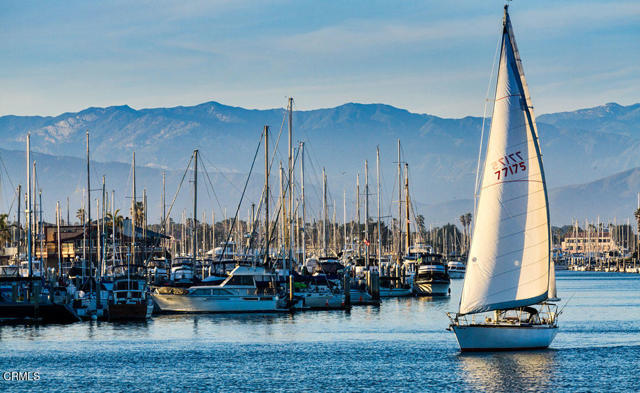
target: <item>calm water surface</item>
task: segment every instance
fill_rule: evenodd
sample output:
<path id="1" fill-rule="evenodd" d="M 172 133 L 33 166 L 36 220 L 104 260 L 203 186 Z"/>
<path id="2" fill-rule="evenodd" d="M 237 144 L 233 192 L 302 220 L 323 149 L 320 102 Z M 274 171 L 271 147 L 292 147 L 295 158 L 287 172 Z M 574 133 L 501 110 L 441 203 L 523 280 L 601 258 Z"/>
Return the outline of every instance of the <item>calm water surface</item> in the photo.
<path id="1" fill-rule="evenodd" d="M 147 323 L 125 324 L 86 322 L 63 326 L 0 326 L 0 371 L 39 371 L 40 381 L 0 382 L 0 391 L 42 391 L 53 392 L 86 391 L 138 392 L 207 391 L 311 391 L 327 390 L 368 392 L 391 391 L 640 391 L 640 276 L 612 273 L 558 272 L 558 294 L 568 303 L 560 319 L 560 330 L 550 350 L 461 355 L 453 334 L 445 330 L 448 324 L 445 311 L 456 311 L 463 280 L 453 280 L 451 298 L 436 300 L 414 298 L 385 300 L 380 307 L 355 307 L 349 312 L 310 312 L 291 315 L 189 315 L 156 317 Z"/>

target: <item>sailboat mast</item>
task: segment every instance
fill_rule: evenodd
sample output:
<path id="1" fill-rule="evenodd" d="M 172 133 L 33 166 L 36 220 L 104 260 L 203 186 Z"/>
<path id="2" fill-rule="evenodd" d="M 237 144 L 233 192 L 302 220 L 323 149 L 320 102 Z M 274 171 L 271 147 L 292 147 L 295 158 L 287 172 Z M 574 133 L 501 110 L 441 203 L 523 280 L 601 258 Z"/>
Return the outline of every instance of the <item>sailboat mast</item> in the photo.
<path id="1" fill-rule="evenodd" d="M 343 190 L 343 250 L 347 250 L 347 229 L 346 202 L 346 190 L 347 189 Z"/>
<path id="2" fill-rule="evenodd" d="M 357 173 L 356 184 L 356 200 L 357 222 L 357 229 L 358 249 L 358 250 L 357 254 L 359 258 L 361 254 L 361 245 L 362 235 L 360 227 L 361 223 L 360 208 L 360 192 L 359 173 Z"/>
<path id="3" fill-rule="evenodd" d="M 292 119 L 293 105 L 293 98 L 289 96 L 288 103 L 288 140 L 289 144 L 288 149 L 288 214 L 288 238 L 286 239 L 288 246 L 288 257 L 290 261 L 293 256 L 293 236 L 294 232 L 293 223 L 293 169 L 293 143 L 292 139 L 293 127 Z"/>
<path id="4" fill-rule="evenodd" d="M 327 256 L 327 201 L 326 178 L 325 169 L 323 166 L 322 173 L 322 182 L 323 180 L 322 188 L 323 198 L 322 202 L 323 222 L 322 227 L 323 225 L 323 256 Z"/>
<path id="5" fill-rule="evenodd" d="M 117 218 L 115 214 L 115 190 L 112 190 L 111 206 L 112 224 L 112 269 L 114 265 L 115 267 L 116 244 L 116 220 Z"/>
<path id="6" fill-rule="evenodd" d="M 369 247 L 370 243 L 369 236 L 369 202 L 368 173 L 368 160 L 365 160 L 365 236 L 365 266 L 369 268 L 369 251 L 370 253 Z"/>
<path id="7" fill-rule="evenodd" d="M 137 218 L 136 205 L 136 175 L 135 154 L 134 150 L 132 160 L 132 208 L 131 231 L 131 262 L 135 267 L 136 261 L 136 222 Z"/>
<path id="8" fill-rule="evenodd" d="M 406 253 L 408 254 L 410 249 L 411 243 L 410 218 L 409 220 L 410 214 L 410 206 L 409 187 L 408 164 L 409 163 L 405 163 L 405 194 L 406 202 L 405 200 L 406 205 L 405 210 L 406 208 Z"/>
<path id="9" fill-rule="evenodd" d="M 17 238 L 17 252 L 18 258 L 20 258 L 21 244 L 22 237 L 21 234 L 21 214 L 22 216 L 21 207 L 21 184 L 19 184 L 17 188 L 17 204 L 18 202 L 17 211 L 17 227 L 18 231 Z"/>
<path id="10" fill-rule="evenodd" d="M 306 268 L 306 216 L 305 193 L 305 189 L 304 170 L 304 142 L 300 142 L 301 156 L 301 188 L 302 210 L 302 229 L 301 234 L 302 254 L 303 264 Z"/>
<path id="11" fill-rule="evenodd" d="M 162 176 L 162 202 L 161 200 L 162 206 L 162 226 L 161 230 L 163 235 L 166 235 L 166 204 L 165 197 L 166 199 L 165 192 L 165 181 L 166 173 L 167 172 L 163 171 Z"/>
<path id="12" fill-rule="evenodd" d="M 196 148 L 194 151 L 194 188 L 193 211 L 192 234 L 192 253 L 193 251 L 192 259 L 193 267 L 195 270 L 197 255 L 197 227 L 196 223 L 197 219 L 197 183 L 198 161 L 198 151 Z"/>
<path id="13" fill-rule="evenodd" d="M 88 253 L 89 269 L 93 269 L 92 248 L 91 225 L 91 200 L 90 177 L 90 155 L 89 132 L 87 129 L 86 134 L 86 158 L 87 180 L 87 221 Z"/>
<path id="14" fill-rule="evenodd" d="M 57 243 L 57 247 L 58 269 L 58 277 L 60 277 L 62 273 L 61 272 L 61 249 L 60 228 L 60 211 L 59 200 L 56 204 L 56 228 L 57 233 L 56 235 Z"/>
<path id="15" fill-rule="evenodd" d="M 265 245 L 264 262 L 265 268 L 268 264 L 269 252 L 269 189 L 269 140 L 268 136 L 269 130 L 269 126 L 265 125 L 264 128 L 265 161 L 265 190 L 264 194 L 265 212 Z"/>
<path id="16" fill-rule="evenodd" d="M 337 234 L 336 215 L 336 203 L 334 198 L 333 203 L 333 217 L 332 221 L 333 231 L 333 248 L 337 256 Z"/>
<path id="17" fill-rule="evenodd" d="M 402 243 L 403 238 L 402 235 L 402 177 L 401 156 L 401 146 L 400 139 L 398 139 L 397 144 L 397 162 L 398 184 L 398 211 L 397 234 L 397 246 L 398 262 L 400 262 L 401 255 L 403 250 Z"/>
<path id="18" fill-rule="evenodd" d="M 102 207 L 101 212 L 102 220 L 101 224 L 102 232 L 101 230 L 102 235 L 101 239 L 100 268 L 100 275 L 102 276 L 104 272 L 105 259 L 106 253 L 105 219 L 106 205 L 106 197 L 107 199 L 105 184 L 105 177 L 103 174 L 102 179 Z"/>
<path id="19" fill-rule="evenodd" d="M 286 269 L 285 253 L 286 247 L 285 240 L 287 225 L 286 221 L 287 213 L 287 207 L 285 199 L 284 180 L 284 170 L 281 161 L 279 166 L 280 186 L 280 211 L 281 215 L 280 226 L 280 244 L 282 252 L 283 264 L 283 269 Z"/>
<path id="20" fill-rule="evenodd" d="M 381 198 L 380 175 L 380 161 L 379 146 L 377 146 L 376 151 L 376 157 L 377 185 L 377 213 L 378 217 L 377 221 L 378 243 L 378 268 L 380 268 L 381 264 L 382 243 L 381 224 Z"/>

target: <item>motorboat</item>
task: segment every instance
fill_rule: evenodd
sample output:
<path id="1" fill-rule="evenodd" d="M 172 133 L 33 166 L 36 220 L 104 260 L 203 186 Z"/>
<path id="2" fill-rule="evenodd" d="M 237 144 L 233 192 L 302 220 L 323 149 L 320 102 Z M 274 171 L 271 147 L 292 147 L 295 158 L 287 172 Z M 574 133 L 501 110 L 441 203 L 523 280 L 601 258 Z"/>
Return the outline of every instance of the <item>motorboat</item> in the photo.
<path id="1" fill-rule="evenodd" d="M 277 276 L 263 267 L 237 266 L 221 284 L 213 285 L 204 284 L 187 287 L 163 286 L 156 286 L 152 288 L 151 295 L 155 303 L 162 312 L 203 313 L 233 313 L 256 312 L 286 312 L 290 309 L 287 297 L 281 294 L 277 282 Z"/>
<path id="2" fill-rule="evenodd" d="M 417 271 L 414 279 L 413 286 L 414 293 L 418 296 L 446 296 L 450 294 L 450 278 L 447 271 L 447 268 L 441 255 L 433 253 L 420 253 L 418 259 Z"/>
<path id="3" fill-rule="evenodd" d="M 466 267 L 464 263 L 460 261 L 449 261 L 447 265 L 449 275 L 451 279 L 459 279 L 464 278 L 465 275 Z"/>

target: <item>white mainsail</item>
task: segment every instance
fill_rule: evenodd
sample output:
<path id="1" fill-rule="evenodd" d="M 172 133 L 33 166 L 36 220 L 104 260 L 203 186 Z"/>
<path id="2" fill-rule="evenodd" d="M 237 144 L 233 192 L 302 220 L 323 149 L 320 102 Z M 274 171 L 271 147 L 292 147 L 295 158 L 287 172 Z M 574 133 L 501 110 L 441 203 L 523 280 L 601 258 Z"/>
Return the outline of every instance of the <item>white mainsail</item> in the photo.
<path id="1" fill-rule="evenodd" d="M 464 314 L 519 307 L 535 304 L 547 299 L 549 286 L 550 256 L 550 234 L 547 195 L 535 120 L 521 63 L 508 14 L 505 10 L 503 35 L 493 115 L 485 159 L 477 212 L 459 313 Z"/>

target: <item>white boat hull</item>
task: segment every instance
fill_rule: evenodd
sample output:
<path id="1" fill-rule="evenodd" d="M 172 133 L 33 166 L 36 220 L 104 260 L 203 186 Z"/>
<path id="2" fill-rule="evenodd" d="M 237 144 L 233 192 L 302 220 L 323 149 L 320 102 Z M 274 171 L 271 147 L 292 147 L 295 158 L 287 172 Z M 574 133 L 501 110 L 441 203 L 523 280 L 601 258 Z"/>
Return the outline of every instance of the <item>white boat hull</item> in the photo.
<path id="1" fill-rule="evenodd" d="M 465 275 L 465 272 L 463 271 L 455 271 L 449 270 L 449 272 L 448 273 L 451 279 L 463 279 Z"/>
<path id="2" fill-rule="evenodd" d="M 450 282 L 414 282 L 414 292 L 419 296 L 445 296 L 449 295 L 449 290 Z"/>
<path id="3" fill-rule="evenodd" d="M 287 310 L 278 308 L 278 298 L 275 296 L 232 296 L 222 297 L 192 296 L 168 294 L 152 294 L 153 300 L 162 312 L 208 313 L 233 313 L 256 312 L 270 312 L 289 311 Z"/>
<path id="4" fill-rule="evenodd" d="M 553 340 L 558 330 L 557 326 L 544 325 L 532 326 L 479 325 L 453 325 L 452 327 L 462 351 L 486 351 L 540 349 L 547 348 Z"/>

